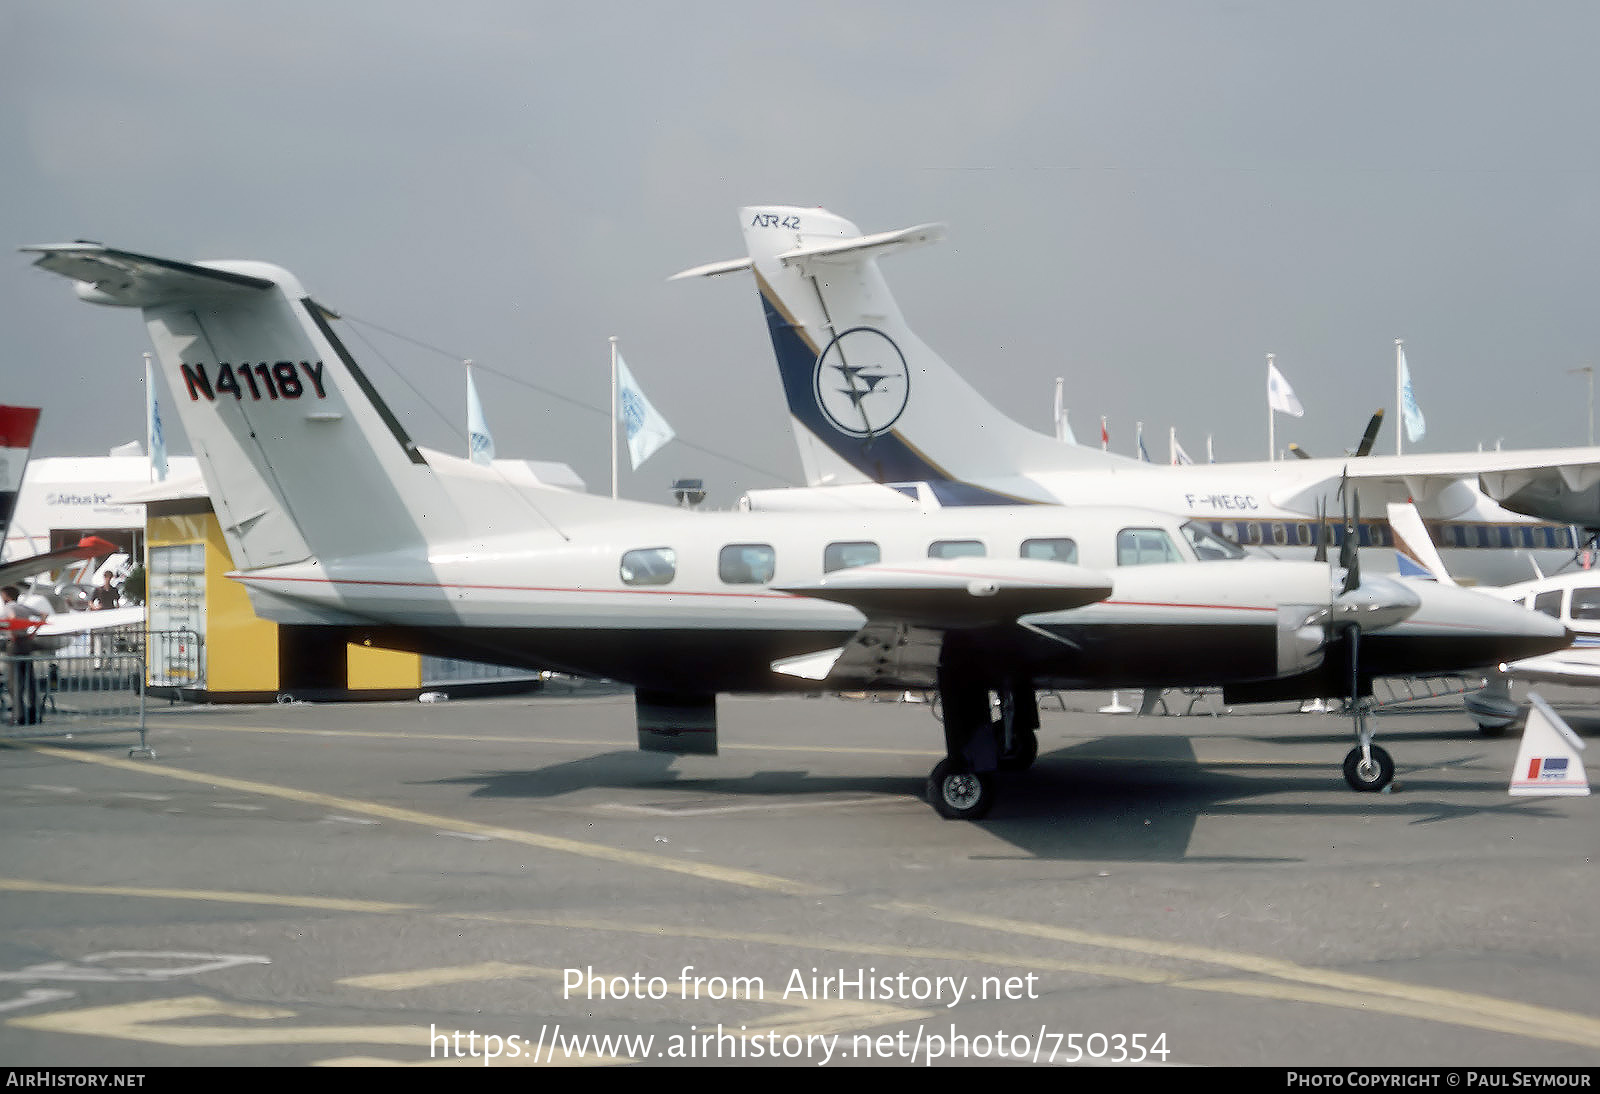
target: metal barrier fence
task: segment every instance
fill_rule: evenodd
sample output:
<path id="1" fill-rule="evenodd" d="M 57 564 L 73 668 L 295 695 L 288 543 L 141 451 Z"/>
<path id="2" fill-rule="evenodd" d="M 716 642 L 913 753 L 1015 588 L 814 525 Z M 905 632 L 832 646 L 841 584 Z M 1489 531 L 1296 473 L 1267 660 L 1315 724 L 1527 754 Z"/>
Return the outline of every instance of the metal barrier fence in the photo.
<path id="1" fill-rule="evenodd" d="M 189 683 L 203 682 L 203 642 L 195 631 L 148 632 L 136 626 L 74 636 L 56 649 L 0 654 L 0 695 L 4 722 L 0 734 L 13 738 L 62 737 L 86 733 L 138 732 L 140 744 L 129 753 L 154 758 L 146 739 L 146 684 Z M 33 644 L 44 646 L 50 639 L 40 639 Z"/>

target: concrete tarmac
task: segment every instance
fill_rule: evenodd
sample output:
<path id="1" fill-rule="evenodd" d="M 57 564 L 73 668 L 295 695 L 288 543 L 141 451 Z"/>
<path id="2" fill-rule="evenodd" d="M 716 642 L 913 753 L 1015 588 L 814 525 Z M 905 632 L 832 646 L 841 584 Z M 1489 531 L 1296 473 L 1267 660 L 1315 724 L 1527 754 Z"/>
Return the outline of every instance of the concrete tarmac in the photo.
<path id="1" fill-rule="evenodd" d="M 157 709 L 150 722 L 155 760 L 129 758 L 127 733 L 12 741 L 0 755 L 0 1057 L 10 1066 L 445 1064 L 484 1067 L 683 1062 L 821 1066 L 942 1063 L 1340 1066 L 1593 1066 L 1600 1061 L 1600 836 L 1593 798 L 1509 798 L 1506 789 L 1519 740 L 1481 737 L 1454 698 L 1381 715 L 1378 738 L 1398 764 L 1392 793 L 1354 794 L 1339 771 L 1352 740 L 1348 719 L 1275 707 L 1169 717 L 1102 716 L 1103 692 L 1044 703 L 1040 761 L 1028 774 L 1007 777 L 995 813 L 980 824 L 942 821 L 921 797 L 943 735 L 928 705 L 831 698 L 722 698 L 720 756 L 676 758 L 636 752 L 630 693 L 552 691 L 539 696 L 415 703 Z M 1600 735 L 1594 692 L 1543 688 L 1586 741 Z"/>

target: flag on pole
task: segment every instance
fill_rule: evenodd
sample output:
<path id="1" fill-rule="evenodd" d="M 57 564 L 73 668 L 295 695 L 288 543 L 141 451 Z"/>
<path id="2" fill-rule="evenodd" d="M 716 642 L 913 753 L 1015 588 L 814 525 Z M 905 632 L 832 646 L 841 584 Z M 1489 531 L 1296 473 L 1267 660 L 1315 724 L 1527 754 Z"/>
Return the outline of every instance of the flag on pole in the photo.
<path id="1" fill-rule="evenodd" d="M 1274 363 L 1269 362 L 1267 393 L 1270 410 L 1287 414 L 1294 417 L 1303 417 L 1304 410 L 1291 387 Z"/>
<path id="2" fill-rule="evenodd" d="M 1191 465 L 1193 462 L 1177 439 L 1175 427 L 1171 427 L 1169 437 L 1170 459 L 1173 466 Z"/>
<path id="3" fill-rule="evenodd" d="M 1402 345 L 1397 344 L 1397 355 L 1401 384 L 1402 414 L 1407 440 L 1414 443 L 1425 435 L 1425 420 L 1415 397 Z"/>
<path id="4" fill-rule="evenodd" d="M 1078 444 L 1069 422 L 1063 398 L 1063 378 L 1059 377 L 1056 380 L 1054 412 L 1054 417 L 1057 440 L 1069 444 Z"/>
<path id="5" fill-rule="evenodd" d="M 1109 437 L 1108 422 L 1106 417 L 1102 416 L 1100 426 L 1100 437 L 1103 450 L 1108 450 L 1109 442 Z"/>
<path id="6" fill-rule="evenodd" d="M 495 449 L 471 371 L 471 361 L 466 361 L 467 387 L 467 408 L 469 455 L 472 462 L 489 467 L 495 456 Z"/>
<path id="7" fill-rule="evenodd" d="M 1136 432 L 1137 452 L 1140 459 L 1145 462 L 1152 462 L 1142 437 L 1142 421 L 1136 423 Z"/>
<path id="8" fill-rule="evenodd" d="M 619 353 L 616 359 L 618 374 L 618 401 L 617 414 L 625 429 L 632 467 L 635 471 L 641 464 L 675 436 L 674 431 L 643 394 Z"/>
<path id="9" fill-rule="evenodd" d="M 168 473 L 168 461 L 155 384 L 151 356 L 145 353 L 145 380 L 147 392 L 147 437 L 152 481 L 164 481 Z"/>

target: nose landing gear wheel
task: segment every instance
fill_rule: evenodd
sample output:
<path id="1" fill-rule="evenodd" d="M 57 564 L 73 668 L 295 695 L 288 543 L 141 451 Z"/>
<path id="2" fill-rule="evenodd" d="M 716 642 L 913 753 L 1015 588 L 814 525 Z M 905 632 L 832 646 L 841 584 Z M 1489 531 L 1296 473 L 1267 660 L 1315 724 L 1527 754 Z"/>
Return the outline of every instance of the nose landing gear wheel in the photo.
<path id="1" fill-rule="evenodd" d="M 1362 747 L 1353 748 L 1344 761 L 1344 775 L 1351 788 L 1360 792 L 1379 792 L 1392 781 L 1395 771 L 1394 763 L 1387 751 L 1377 745 L 1370 745 L 1370 763 L 1364 755 Z"/>
<path id="2" fill-rule="evenodd" d="M 948 758 L 936 765 L 928 779 L 928 799 L 938 813 L 947 819 L 977 820 L 987 815 L 994 803 L 995 793 L 993 778 L 989 773 L 972 772 Z"/>

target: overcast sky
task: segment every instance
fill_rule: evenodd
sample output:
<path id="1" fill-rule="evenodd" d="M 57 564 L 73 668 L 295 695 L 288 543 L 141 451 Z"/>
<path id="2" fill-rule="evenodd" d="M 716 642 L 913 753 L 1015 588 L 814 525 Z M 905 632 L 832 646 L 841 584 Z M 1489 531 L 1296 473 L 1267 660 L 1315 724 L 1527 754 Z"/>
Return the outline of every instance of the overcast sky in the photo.
<path id="1" fill-rule="evenodd" d="M 180 259 L 259 258 L 291 268 L 317 299 L 347 316 L 346 341 L 421 443 L 465 453 L 461 357 L 473 357 L 499 454 L 568 461 L 600 492 L 608 487 L 608 337 L 615 334 L 639 383 L 683 438 L 622 480 L 625 495 L 665 501 L 672 478 L 702 475 L 717 504 L 800 475 L 757 295 L 749 277 L 667 284 L 678 269 L 743 253 L 736 208 L 760 202 L 826 206 L 870 232 L 941 220 L 948 241 L 882 262 L 901 307 L 923 338 L 1010 415 L 1047 432 L 1056 375 L 1065 376 L 1073 423 L 1086 438 L 1109 416 L 1114 449 L 1131 451 L 1136 418 L 1161 455 L 1171 425 L 1192 454 L 1214 433 L 1219 459 L 1265 455 L 1264 356 L 1271 351 L 1308 411 L 1301 422 L 1279 419 L 1278 440 L 1337 455 L 1382 405 L 1394 422 L 1394 339 L 1402 338 L 1429 431 L 1420 451 L 1584 443 L 1586 379 L 1567 370 L 1600 363 L 1594 275 L 1600 220 L 1599 6 L 1589 2 L 1343 2 L 765 3 L 289 2 L 4 0 L 0 5 L 0 245 L 84 239 Z M 79 304 L 65 283 L 15 255 L 0 259 L 0 400 L 45 407 L 36 455 L 95 454 L 143 434 L 141 354 L 150 348 L 136 313 Z"/>

